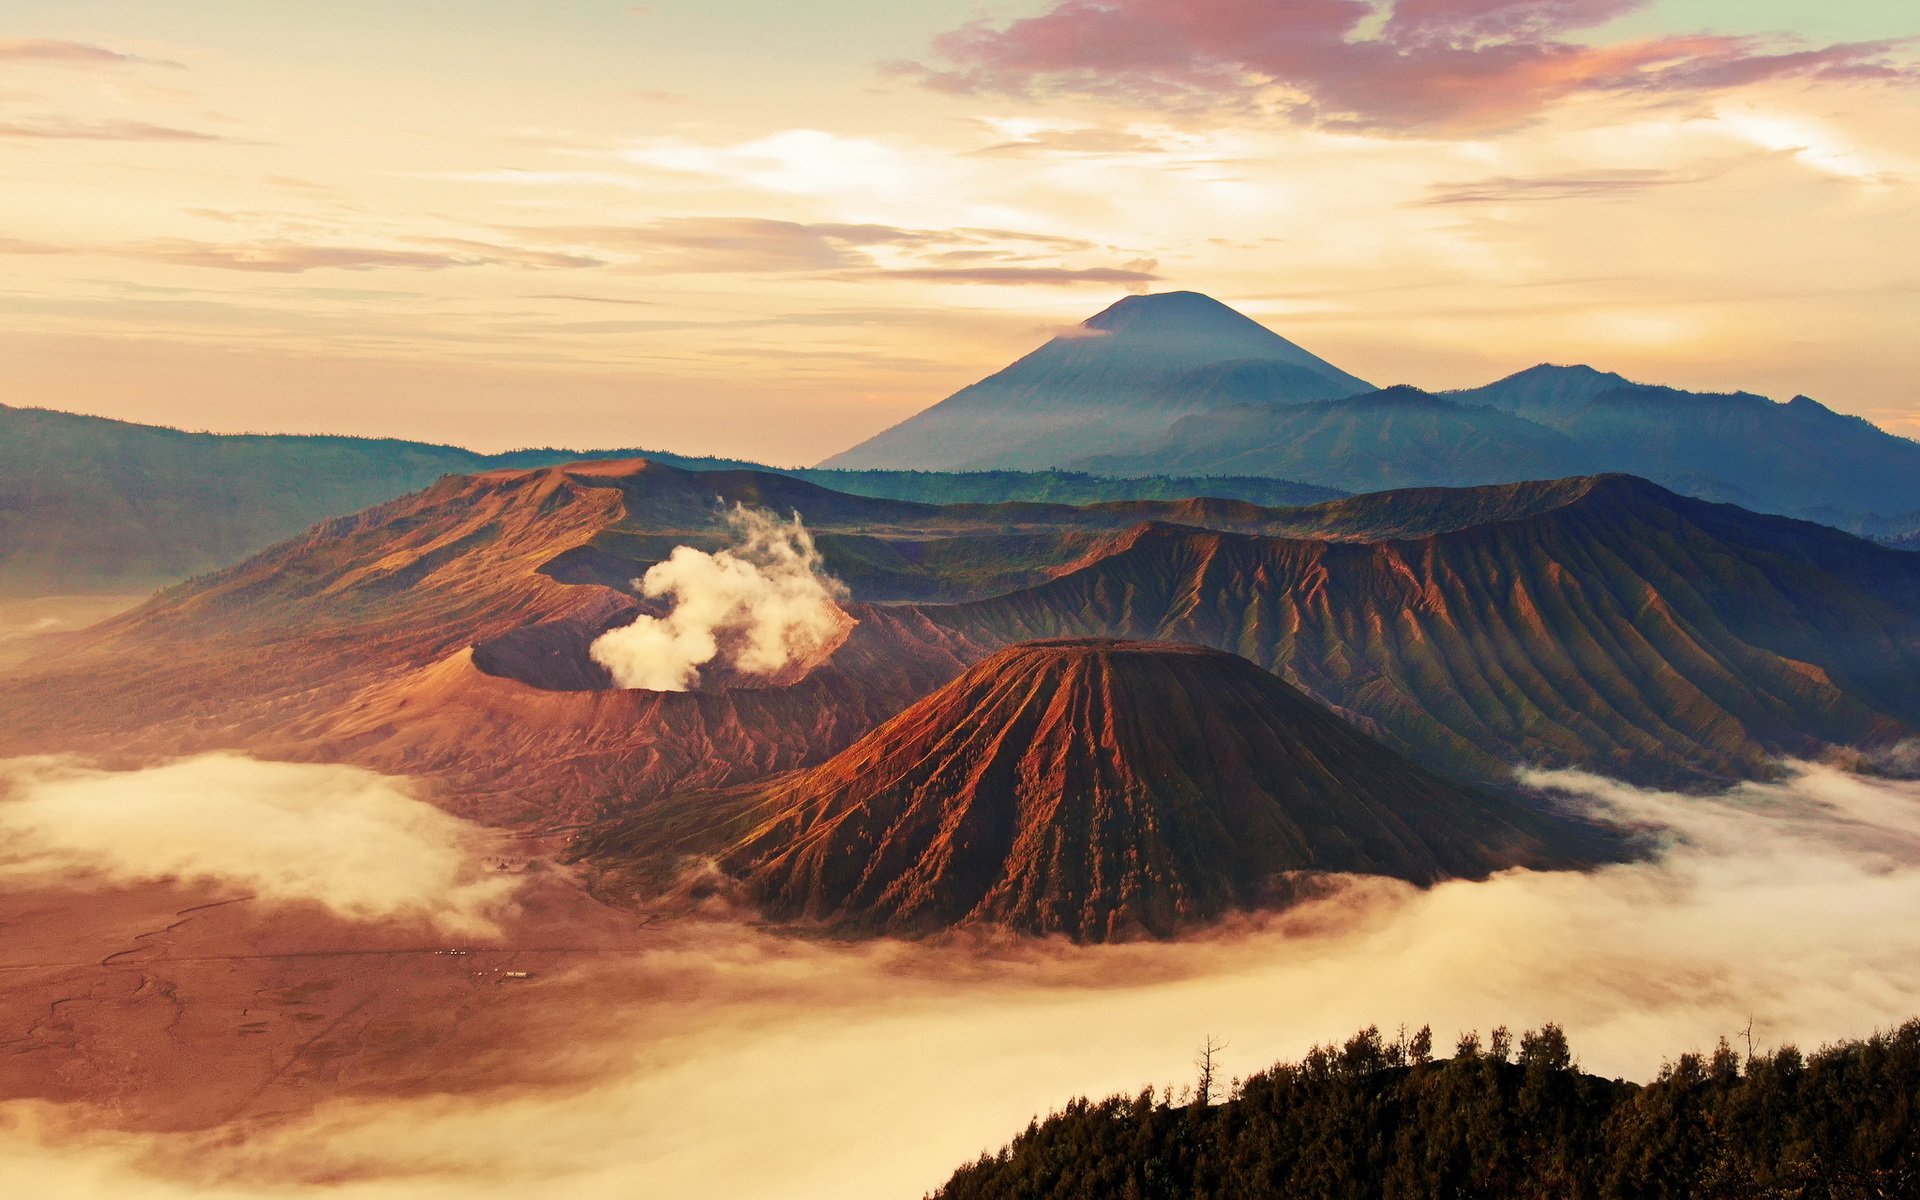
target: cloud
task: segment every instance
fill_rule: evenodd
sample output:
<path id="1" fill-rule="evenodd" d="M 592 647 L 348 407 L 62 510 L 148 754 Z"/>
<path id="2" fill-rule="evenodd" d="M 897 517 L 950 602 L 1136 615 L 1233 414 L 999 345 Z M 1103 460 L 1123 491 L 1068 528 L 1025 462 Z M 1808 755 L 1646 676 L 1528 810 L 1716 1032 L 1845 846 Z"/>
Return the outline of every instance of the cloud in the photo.
<path id="1" fill-rule="evenodd" d="M 789 195 L 895 197 L 921 197 L 929 183 L 923 165 L 890 144 L 873 139 L 846 137 L 818 129 L 788 129 L 735 145 L 713 146 L 678 138 L 652 139 L 629 148 L 619 156 L 626 163 L 664 173 L 727 179 L 755 188 Z"/>
<path id="2" fill-rule="evenodd" d="M 1013 1136 L 1031 1116 L 1071 1097 L 1190 1079 L 1190 1053 L 1210 1033 L 1231 1041 L 1227 1071 L 1242 1074 L 1365 1026 L 1431 1025 L 1443 1045 L 1458 1031 L 1562 1022 L 1587 1070 L 1646 1080 L 1667 1056 L 1752 1027 L 1760 1047 L 1862 1036 L 1920 1008 L 1920 788 L 1801 764 L 1784 780 L 1701 797 L 1640 790 L 1579 773 L 1531 774 L 1531 782 L 1659 834 L 1655 858 L 1584 873 L 1516 871 L 1427 889 L 1356 876 L 1313 904 L 1182 943 L 1075 947 L 1053 942 L 842 943 L 786 938 L 727 923 L 664 922 L 637 952 L 585 963 L 520 995 L 543 1005 L 504 1033 L 481 1018 L 444 1032 L 442 1054 L 513 1055 L 513 1069 L 588 1052 L 602 1069 L 594 1079 L 548 1090 L 497 1078 L 383 1099 L 371 1086 L 383 1045 L 421 1046 L 384 1069 L 412 1081 L 429 1044 L 423 1014 L 374 1008 L 332 1032 L 316 1080 L 353 1077 L 356 1089 L 305 1112 L 251 1110 L 207 1132 L 145 1136 L 86 1131 L 83 1111 L 14 1105 L 0 1112 L 0 1172 L 35 1180 L 49 1200 L 113 1194 L 229 1200 L 269 1193 L 291 1200 L 337 1195 L 344 1179 L 367 1200 L 728 1196 L 739 1200 L 828 1194 L 848 1200 L 924 1194 L 961 1163 Z"/>
<path id="3" fill-rule="evenodd" d="M 1578 175 L 1531 177 L 1497 176 L 1470 182 L 1437 184 L 1416 205 L 1440 206 L 1604 198 L 1633 195 L 1654 188 L 1699 182 L 1706 177 L 1702 174 L 1667 171 L 1658 169 L 1624 168 L 1585 172 Z"/>
<path id="4" fill-rule="evenodd" d="M 628 89 L 619 93 L 622 97 L 650 104 L 674 106 L 686 106 L 694 103 L 693 98 L 683 93 L 664 90 L 646 89 Z"/>
<path id="5" fill-rule="evenodd" d="M 972 152 L 978 155 L 1004 155 L 1035 156 L 1044 154 L 1105 156 L 1159 154 L 1173 148 L 1164 139 L 1134 131 L 1091 127 L 1041 127 Z"/>
<path id="6" fill-rule="evenodd" d="M 594 226 L 550 228 L 533 231 L 546 238 L 630 253 L 646 268 L 663 273 L 814 271 L 862 265 L 871 260 L 860 249 L 880 245 L 909 245 L 931 240 L 935 234 L 870 224 L 805 223 L 768 219 L 721 217 L 679 217 L 636 226 Z"/>
<path id="7" fill-rule="evenodd" d="M 210 143 L 233 140 L 216 134 L 131 120 L 96 120 L 40 119 L 0 121 L 0 139 Z"/>
<path id="8" fill-rule="evenodd" d="M 645 299 L 560 293 L 541 293 L 528 296 L 527 299 L 561 300 L 588 303 L 626 306 L 659 307 L 659 302 Z"/>
<path id="9" fill-rule="evenodd" d="M 877 270 L 866 273 L 859 278 L 919 282 L 977 284 L 1009 286 L 1065 286 L 1121 284 L 1146 285 L 1162 278 L 1149 267 L 1102 268 L 1011 267 L 951 268 L 914 268 Z"/>
<path id="10" fill-rule="evenodd" d="M 33 39 L 0 39 L 0 63 L 18 63 L 84 67 L 150 65 L 179 68 L 179 63 L 142 57 L 111 50 L 98 45 L 61 40 Z"/>
<path id="11" fill-rule="evenodd" d="M 411 236 L 400 239 L 409 243 L 438 247 L 466 259 L 455 265 L 502 265 L 541 269 L 580 269 L 605 265 L 603 260 L 589 256 L 503 245 L 479 240 L 440 236 Z"/>
<path id="12" fill-rule="evenodd" d="M 1612 41 L 1571 37 L 1643 7 L 1645 0 L 1395 0 L 1382 22 L 1379 8 L 1369 0 L 1062 0 L 1044 14 L 999 25 L 981 19 L 935 39 L 932 62 L 897 67 L 935 89 L 958 93 L 1065 94 L 1160 106 L 1248 108 L 1331 128 L 1391 133 L 1473 134 L 1499 131 L 1527 123 L 1563 100 L 1591 93 L 1698 94 L 1779 78 L 1911 82 L 1917 75 L 1895 42 L 1865 42 L 1777 52 L 1760 38 L 1700 35 Z"/>
<path id="13" fill-rule="evenodd" d="M 797 513 L 788 524 L 770 514 L 736 505 L 727 517 L 738 545 L 710 554 L 685 545 L 676 547 L 666 561 L 654 564 L 637 584 L 644 596 L 674 600 L 666 617 L 638 616 L 631 624 L 602 634 L 590 647 L 592 659 L 608 669 L 618 687 L 659 691 L 686 691 L 700 684 L 701 668 L 715 661 L 743 675 L 770 677 L 794 667 L 811 667 L 836 649 L 853 623 L 837 602 L 846 595 L 844 587 L 826 573 L 815 545 Z"/>
<path id="14" fill-rule="evenodd" d="M 0 762 L 0 877 L 16 885 L 78 875 L 122 883 L 170 880 L 207 881 L 249 891 L 267 904 L 320 904 L 345 921 L 414 921 L 467 937 L 491 935 L 517 884 L 512 880 L 482 875 L 476 861 L 477 830 L 415 797 L 406 783 L 351 767 L 263 762 L 234 755 L 211 754 L 136 771 L 109 771 L 69 759 L 18 759 Z"/>
<path id="15" fill-rule="evenodd" d="M 432 250 L 320 245 L 275 238 L 245 243 L 212 243 L 183 239 L 167 239 L 114 249 L 121 256 L 184 265 L 253 272 L 290 274 L 319 269 L 358 270 L 392 269 L 433 270 L 479 266 L 506 266 L 539 269 L 569 269 L 599 266 L 601 261 L 589 257 L 534 250 L 452 238 L 408 238 L 409 242 L 436 247 Z"/>
<path id="16" fill-rule="evenodd" d="M 679 217 L 633 226 L 582 226 L 517 229 L 513 232 L 556 242 L 629 255 L 635 265 L 653 273 L 835 273 L 834 278 L 1001 283 L 1124 283 L 1152 281 L 1151 265 L 1128 264 L 1125 269 L 1030 265 L 1037 251 L 1060 256 L 1096 248 L 1080 238 L 991 228 L 915 229 L 876 223 L 801 222 L 743 217 Z M 944 264 L 981 261 L 981 267 L 950 269 Z"/>

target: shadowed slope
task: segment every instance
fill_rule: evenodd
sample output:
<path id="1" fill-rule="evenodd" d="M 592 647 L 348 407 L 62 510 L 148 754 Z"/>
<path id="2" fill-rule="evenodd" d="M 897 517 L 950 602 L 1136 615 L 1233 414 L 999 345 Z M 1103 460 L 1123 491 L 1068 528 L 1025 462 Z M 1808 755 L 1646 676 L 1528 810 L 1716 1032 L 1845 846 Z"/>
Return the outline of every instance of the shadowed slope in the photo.
<path id="1" fill-rule="evenodd" d="M 1687 499 L 1631 477 L 1609 476 L 1535 495 L 1559 504 L 1420 539 L 1357 543 L 1265 537 L 1160 525 L 1143 526 L 1070 574 L 1014 594 L 937 611 L 937 617 L 976 642 L 1096 635 L 1189 640 L 1238 652 L 1387 734 L 1391 743 L 1429 766 L 1495 779 L 1515 762 L 1576 766 L 1643 781 L 1690 784 L 1761 775 L 1780 754 L 1817 755 L 1830 745 L 1896 741 L 1920 728 L 1920 559 L 1822 527 Z M 1341 502 L 1352 519 L 1373 498 Z"/>
<path id="2" fill-rule="evenodd" d="M 1533 421 L 1495 409 L 1458 404 L 1403 385 L 1363 395 L 1289 406 L 1239 405 L 1212 408 L 1178 420 L 1161 440 L 1128 453 L 1074 459 L 1071 466 L 1119 475 L 1159 471 L 1192 471 L 1279 476 L 1352 491 L 1435 486 L 1468 486 L 1574 475 L 1589 469 L 1590 456 L 1565 435 Z"/>
<path id="3" fill-rule="evenodd" d="M 1596 469 L 1625 471 L 1707 499 L 1729 501 L 1753 509 L 1814 519 L 1861 531 L 1880 531 L 1883 521 L 1920 512 L 1920 443 L 1883 431 L 1861 417 L 1838 413 L 1803 395 L 1782 404 L 1752 393 L 1700 393 L 1639 383 L 1586 367 L 1541 365 L 1480 388 L 1447 394 L 1458 403 L 1502 410 L 1551 427 L 1579 444 Z"/>
<path id="4" fill-rule="evenodd" d="M 1306 885 L 1300 873 L 1360 872 L 1426 883 L 1452 876 L 1480 877 L 1502 867 L 1567 862 L 1579 835 L 1515 803 L 1476 795 L 1422 771 L 1242 658 L 1194 646 L 1092 640 L 1025 643 L 997 653 L 827 762 L 761 794 L 764 823 L 721 857 L 772 916 L 909 935 L 974 922 L 1095 942 L 1140 933 L 1162 936 L 1232 910 L 1283 903 Z"/>

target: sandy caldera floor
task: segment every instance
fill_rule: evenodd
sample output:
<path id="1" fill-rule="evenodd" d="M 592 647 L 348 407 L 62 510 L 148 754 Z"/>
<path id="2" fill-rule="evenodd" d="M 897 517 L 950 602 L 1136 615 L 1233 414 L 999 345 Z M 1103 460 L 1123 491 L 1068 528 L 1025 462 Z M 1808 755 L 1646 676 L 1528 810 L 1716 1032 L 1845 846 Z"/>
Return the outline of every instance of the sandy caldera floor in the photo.
<path id="1" fill-rule="evenodd" d="M 645 917 L 604 907 L 541 853 L 544 847 L 524 842 L 499 858 L 499 869 L 521 875 L 517 906 L 495 937 L 451 937 L 426 922 L 373 924 L 344 920 L 318 905 L 266 905 L 235 887 L 170 883 L 90 885 L 84 880 L 0 888 L 0 1100 L 39 1099 L 87 1107 L 101 1124 L 126 1130 L 183 1131 L 299 1114 L 321 1099 L 350 1095 L 399 1096 L 561 1084 L 594 1071 L 591 1060 L 519 1052 L 535 1029 L 550 1029 L 570 969 L 609 956 L 643 953 L 659 944 Z"/>

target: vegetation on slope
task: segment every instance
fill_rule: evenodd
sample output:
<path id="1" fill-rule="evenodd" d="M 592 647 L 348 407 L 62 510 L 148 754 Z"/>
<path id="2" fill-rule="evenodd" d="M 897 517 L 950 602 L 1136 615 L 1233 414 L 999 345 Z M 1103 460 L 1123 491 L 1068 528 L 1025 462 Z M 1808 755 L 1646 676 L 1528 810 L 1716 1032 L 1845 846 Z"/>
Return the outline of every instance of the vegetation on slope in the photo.
<path id="1" fill-rule="evenodd" d="M 1210 1078 L 1177 1097 L 1170 1090 L 1091 1101 L 1081 1098 L 956 1174 L 935 1195 L 938 1200 L 1041 1200 L 1286 1197 L 1309 1200 L 1499 1197 L 1505 1200 L 1862 1200 L 1920 1195 L 1920 1025 L 1917 1019 L 1889 1033 L 1804 1054 L 1792 1047 L 1743 1058 L 1723 1041 L 1712 1055 L 1683 1054 L 1646 1087 L 1579 1072 L 1562 1031 L 1553 1025 L 1520 1036 L 1517 1052 L 1504 1028 L 1483 1044 L 1473 1034 L 1461 1038 L 1452 1059 L 1432 1062 L 1428 1030 L 1387 1041 L 1374 1029 L 1232 1084 L 1224 1103 L 1209 1104 Z"/>

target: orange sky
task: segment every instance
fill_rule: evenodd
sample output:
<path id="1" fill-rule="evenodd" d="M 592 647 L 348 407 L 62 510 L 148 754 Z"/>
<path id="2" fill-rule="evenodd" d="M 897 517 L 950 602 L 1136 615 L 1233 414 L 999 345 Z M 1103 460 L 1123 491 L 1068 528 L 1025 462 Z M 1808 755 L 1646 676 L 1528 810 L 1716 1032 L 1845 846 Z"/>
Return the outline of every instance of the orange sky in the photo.
<path id="1" fill-rule="evenodd" d="M 979 8 L 962 3 L 678 4 L 336 3 L 290 17 L 287 6 L 16 0 L 0 18 L 0 352 L 5 400 L 199 428 L 392 434 L 496 448 L 528 444 L 633 445 L 800 463 L 823 457 L 990 371 L 1131 290 L 1202 289 L 1378 384 L 1473 385 L 1540 361 L 1575 361 L 1679 386 L 1798 393 L 1920 436 L 1920 103 L 1909 42 L 1920 20 L 1881 6 L 1584 0 L 1411 0 L 1347 26 L 1361 0 L 1121 0 L 1100 13 L 1041 2 Z"/>

